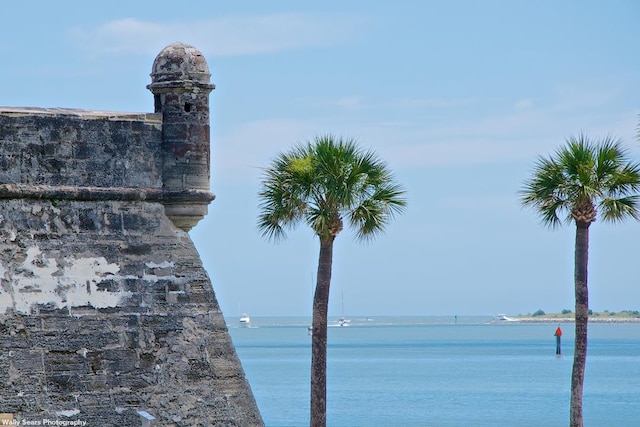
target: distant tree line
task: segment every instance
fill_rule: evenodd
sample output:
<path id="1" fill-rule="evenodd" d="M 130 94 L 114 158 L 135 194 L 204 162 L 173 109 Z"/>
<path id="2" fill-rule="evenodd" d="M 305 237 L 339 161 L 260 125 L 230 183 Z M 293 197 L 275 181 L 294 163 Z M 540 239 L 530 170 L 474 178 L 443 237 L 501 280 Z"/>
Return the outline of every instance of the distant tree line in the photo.
<path id="1" fill-rule="evenodd" d="M 640 318 L 640 310 L 624 310 L 617 312 L 606 310 L 599 312 L 594 312 L 590 308 L 588 312 L 590 316 L 599 317 L 610 317 L 633 318 Z M 556 313 L 551 313 L 547 314 L 544 310 L 540 309 L 531 314 L 528 315 L 532 317 L 537 317 L 544 316 L 555 317 L 559 315 Z M 568 315 L 573 314 L 573 311 L 569 309 L 564 309 L 559 313 L 564 316 Z"/>

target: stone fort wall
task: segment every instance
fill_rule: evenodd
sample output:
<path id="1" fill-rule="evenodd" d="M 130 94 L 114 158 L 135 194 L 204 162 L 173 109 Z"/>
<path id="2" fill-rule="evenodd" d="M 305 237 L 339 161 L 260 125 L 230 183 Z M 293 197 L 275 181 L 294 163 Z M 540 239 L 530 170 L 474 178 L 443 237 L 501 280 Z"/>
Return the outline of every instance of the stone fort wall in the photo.
<path id="1" fill-rule="evenodd" d="M 5 108 L 0 109 L 0 138 L 2 142 L 0 162 L 0 184 L 31 185 L 118 188 L 162 189 L 162 158 L 160 148 L 162 125 L 162 114 L 115 113 L 64 109 L 22 108 Z"/>
<path id="2" fill-rule="evenodd" d="M 211 90 L 206 63 L 196 48 L 178 43 L 166 47 L 153 64 L 151 89 L 156 102 L 155 113 L 117 113 L 60 109 L 0 108 L 0 411 L 15 420 L 84 422 L 85 426 L 263 426 L 262 419 L 234 348 L 208 276 L 187 231 L 203 216 L 213 196 L 209 191 L 208 94 Z"/>

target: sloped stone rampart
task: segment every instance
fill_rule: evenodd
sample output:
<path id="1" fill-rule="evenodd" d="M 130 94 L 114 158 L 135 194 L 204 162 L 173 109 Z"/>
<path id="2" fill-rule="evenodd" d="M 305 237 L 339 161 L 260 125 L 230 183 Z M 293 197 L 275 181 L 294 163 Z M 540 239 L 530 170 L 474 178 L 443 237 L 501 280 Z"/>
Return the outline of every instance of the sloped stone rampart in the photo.
<path id="1" fill-rule="evenodd" d="M 91 426 L 140 426 L 138 410 L 145 410 L 161 421 L 156 425 L 194 426 L 226 425 L 233 426 L 263 425 L 233 346 L 206 273 L 187 233 L 177 229 L 163 214 L 163 206 L 157 203 L 60 201 L 55 206 L 49 201 L 19 200 L 0 200 L 0 367 L 2 411 L 27 419 L 69 419 L 60 413 L 73 414 L 71 418 L 85 421 Z"/>

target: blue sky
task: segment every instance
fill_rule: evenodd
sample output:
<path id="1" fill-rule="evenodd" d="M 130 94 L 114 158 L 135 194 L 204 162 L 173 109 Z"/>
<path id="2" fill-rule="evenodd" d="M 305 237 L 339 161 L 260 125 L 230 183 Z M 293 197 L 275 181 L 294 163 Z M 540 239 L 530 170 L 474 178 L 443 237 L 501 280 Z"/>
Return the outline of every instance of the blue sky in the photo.
<path id="1" fill-rule="evenodd" d="M 357 243 L 347 228 L 336 240 L 330 314 L 352 316 L 396 315 L 513 314 L 573 308 L 573 226 L 551 231 L 543 227 L 533 212 L 520 208 L 516 193 L 530 173 L 537 155 L 551 154 L 568 136 L 583 132 L 595 138 L 610 134 L 620 138 L 639 161 L 640 141 L 634 138 L 640 118 L 640 3 L 634 0 L 600 1 L 353 1 L 349 2 L 249 1 L 238 2 L 170 1 L 137 2 L 116 0 L 109 2 L 10 2 L 3 5 L 0 29 L 0 105 L 62 107 L 124 111 L 153 112 L 153 97 L 146 88 L 154 56 L 166 45 L 178 40 L 196 46 L 207 58 L 216 90 L 211 94 L 212 156 L 211 188 L 218 198 L 210 205 L 208 216 L 190 233 L 202 257 L 225 315 L 309 315 L 319 244 L 310 231 L 301 227 L 278 245 L 263 240 L 256 229 L 260 170 L 279 152 L 322 133 L 353 137 L 385 159 L 407 191 L 408 207 L 379 239 L 367 244 Z M 640 223 L 628 222 L 614 226 L 597 222 L 592 226 L 589 277 L 591 307 L 595 310 L 640 309 L 640 274 L 637 270 Z"/>

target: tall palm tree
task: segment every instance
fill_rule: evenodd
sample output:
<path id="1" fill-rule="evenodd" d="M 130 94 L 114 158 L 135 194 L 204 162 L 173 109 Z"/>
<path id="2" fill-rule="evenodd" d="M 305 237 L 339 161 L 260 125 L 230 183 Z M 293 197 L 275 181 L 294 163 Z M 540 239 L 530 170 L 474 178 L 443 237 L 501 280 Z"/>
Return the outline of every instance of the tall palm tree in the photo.
<path id="1" fill-rule="evenodd" d="M 343 229 L 344 220 L 354 228 L 356 239 L 368 240 L 381 233 L 396 213 L 402 212 L 406 204 L 404 189 L 396 183 L 386 165 L 371 151 L 362 151 L 354 140 L 325 135 L 316 137 L 311 141 L 280 154 L 265 171 L 261 184 L 258 227 L 264 237 L 276 241 L 285 237 L 285 229 L 292 229 L 300 223 L 306 223 L 319 238 L 320 246 L 316 285 L 313 301 L 312 324 L 311 402 L 310 425 L 314 427 L 326 426 L 326 370 L 327 348 L 327 319 L 334 239 Z"/>
<path id="2" fill-rule="evenodd" d="M 544 224 L 553 228 L 564 223 L 576 223 L 574 280 L 575 292 L 575 347 L 571 382 L 570 427 L 583 427 L 582 404 L 583 386 L 587 352 L 587 330 L 589 309 L 587 280 L 588 262 L 589 228 L 599 214 L 604 221 L 617 222 L 629 217 L 640 219 L 638 191 L 640 187 L 640 165 L 630 161 L 620 142 L 610 137 L 597 141 L 590 140 L 582 134 L 566 140 L 566 145 L 556 151 L 555 156 L 547 158 L 539 157 L 533 171 L 533 177 L 525 183 L 521 193 L 521 202 L 526 206 L 534 208 L 540 215 Z"/>

